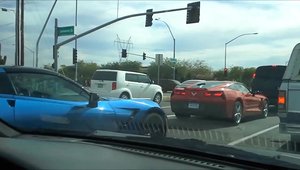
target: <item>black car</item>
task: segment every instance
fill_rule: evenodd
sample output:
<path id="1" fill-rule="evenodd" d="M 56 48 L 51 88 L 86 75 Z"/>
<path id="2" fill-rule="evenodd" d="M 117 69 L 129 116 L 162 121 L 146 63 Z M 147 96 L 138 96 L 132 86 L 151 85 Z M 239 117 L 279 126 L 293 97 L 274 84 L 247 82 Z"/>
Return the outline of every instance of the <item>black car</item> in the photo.
<path id="1" fill-rule="evenodd" d="M 253 79 L 251 83 L 251 87 L 252 91 L 261 93 L 267 97 L 269 101 L 270 111 L 277 112 L 277 107 L 278 89 L 282 81 L 282 78 L 286 68 L 286 66 L 282 65 L 267 65 L 265 66 L 261 66 L 257 67 L 256 71 L 253 75 Z"/>
<path id="2" fill-rule="evenodd" d="M 162 88 L 162 90 L 163 92 L 172 91 L 176 86 L 180 84 L 180 82 L 176 80 L 170 79 L 160 79 L 159 84 Z"/>

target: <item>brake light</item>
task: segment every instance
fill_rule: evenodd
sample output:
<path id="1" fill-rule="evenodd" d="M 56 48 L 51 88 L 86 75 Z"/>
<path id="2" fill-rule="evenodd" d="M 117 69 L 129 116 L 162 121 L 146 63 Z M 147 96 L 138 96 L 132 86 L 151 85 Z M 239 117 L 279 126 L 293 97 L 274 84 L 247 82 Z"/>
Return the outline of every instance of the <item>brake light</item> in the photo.
<path id="1" fill-rule="evenodd" d="M 184 88 L 176 88 L 175 90 L 174 88 L 174 93 L 172 94 L 179 95 L 186 95 L 186 90 L 185 92 Z"/>
<path id="2" fill-rule="evenodd" d="M 212 96 L 211 92 L 205 92 L 204 95 L 205 97 L 209 97 Z"/>
<path id="3" fill-rule="evenodd" d="M 117 86 L 117 83 L 116 82 L 112 82 L 112 90 L 116 90 Z"/>
<path id="4" fill-rule="evenodd" d="M 278 110 L 284 112 L 286 109 L 286 91 L 284 90 L 280 90 L 278 93 Z"/>
<path id="5" fill-rule="evenodd" d="M 221 97 L 223 94 L 223 92 L 216 92 L 215 91 L 214 96 L 219 97 Z"/>
<path id="6" fill-rule="evenodd" d="M 211 92 L 208 91 L 206 92 L 204 92 L 204 96 L 207 97 L 216 96 L 214 97 L 219 97 L 223 96 L 223 91 L 209 91 Z"/>
<path id="7" fill-rule="evenodd" d="M 256 77 L 256 73 L 253 73 L 252 78 L 254 79 Z"/>

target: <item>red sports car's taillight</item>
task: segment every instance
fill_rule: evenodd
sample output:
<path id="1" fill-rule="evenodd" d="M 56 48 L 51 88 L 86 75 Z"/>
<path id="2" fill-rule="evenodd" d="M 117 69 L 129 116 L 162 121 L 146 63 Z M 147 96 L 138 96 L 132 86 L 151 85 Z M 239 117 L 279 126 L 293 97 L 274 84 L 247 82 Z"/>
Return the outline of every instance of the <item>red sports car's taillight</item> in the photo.
<path id="1" fill-rule="evenodd" d="M 224 93 L 223 91 L 206 91 L 208 92 L 204 92 L 204 96 L 207 97 L 212 97 L 210 96 L 218 97 L 222 97 Z"/>
<path id="2" fill-rule="evenodd" d="M 117 87 L 117 83 L 116 82 L 112 82 L 112 90 L 115 90 Z"/>
<path id="3" fill-rule="evenodd" d="M 173 92 L 174 95 L 186 95 L 186 90 L 185 92 L 184 88 L 175 88 Z"/>

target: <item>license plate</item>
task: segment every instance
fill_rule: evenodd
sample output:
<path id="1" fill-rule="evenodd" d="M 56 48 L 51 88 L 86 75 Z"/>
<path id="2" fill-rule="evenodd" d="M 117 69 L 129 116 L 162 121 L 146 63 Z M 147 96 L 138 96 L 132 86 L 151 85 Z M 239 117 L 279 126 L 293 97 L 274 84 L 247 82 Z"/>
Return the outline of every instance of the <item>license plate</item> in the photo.
<path id="1" fill-rule="evenodd" d="M 103 88 L 103 84 L 98 84 L 98 88 Z"/>
<path id="2" fill-rule="evenodd" d="M 197 103 L 189 103 L 188 106 L 188 108 L 197 109 L 199 108 L 199 104 Z"/>

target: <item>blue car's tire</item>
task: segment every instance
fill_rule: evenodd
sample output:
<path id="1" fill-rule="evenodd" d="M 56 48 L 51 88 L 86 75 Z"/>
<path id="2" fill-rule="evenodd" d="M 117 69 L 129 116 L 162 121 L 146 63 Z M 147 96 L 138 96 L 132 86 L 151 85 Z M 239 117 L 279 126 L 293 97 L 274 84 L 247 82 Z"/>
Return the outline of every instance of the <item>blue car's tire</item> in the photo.
<path id="1" fill-rule="evenodd" d="M 166 135 L 166 121 L 160 114 L 156 113 L 149 113 L 144 120 L 143 124 L 144 128 L 146 134 L 150 135 L 152 137 L 165 137 Z"/>

